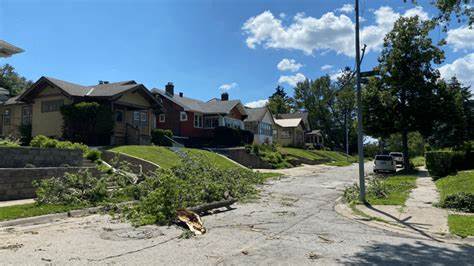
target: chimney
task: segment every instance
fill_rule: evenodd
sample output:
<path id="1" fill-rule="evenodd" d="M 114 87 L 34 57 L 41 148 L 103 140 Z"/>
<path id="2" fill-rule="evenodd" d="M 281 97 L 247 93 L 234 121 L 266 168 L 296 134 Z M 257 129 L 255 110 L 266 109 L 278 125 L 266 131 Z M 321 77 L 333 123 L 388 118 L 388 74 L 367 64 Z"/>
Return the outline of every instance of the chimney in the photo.
<path id="1" fill-rule="evenodd" d="M 221 101 L 228 101 L 229 99 L 229 94 L 226 92 L 225 92 L 221 94 Z"/>
<path id="2" fill-rule="evenodd" d="M 101 84 L 109 84 L 109 81 L 99 80 L 98 83 Z"/>
<path id="3" fill-rule="evenodd" d="M 174 96 L 174 84 L 172 82 L 168 82 L 165 87 L 165 91 L 167 95 L 172 96 Z"/>
<path id="4" fill-rule="evenodd" d="M 183 97 L 183 92 L 179 92 L 179 97 Z"/>

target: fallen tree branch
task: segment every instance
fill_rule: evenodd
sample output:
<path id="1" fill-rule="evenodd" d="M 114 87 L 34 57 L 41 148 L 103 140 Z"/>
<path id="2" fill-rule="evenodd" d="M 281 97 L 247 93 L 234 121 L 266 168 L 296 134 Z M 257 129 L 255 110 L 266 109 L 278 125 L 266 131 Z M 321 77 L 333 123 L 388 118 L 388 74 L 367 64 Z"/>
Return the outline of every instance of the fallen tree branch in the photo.
<path id="1" fill-rule="evenodd" d="M 238 200 L 232 198 L 232 199 L 225 200 L 208 203 L 200 205 L 193 207 L 187 208 L 187 210 L 200 214 L 211 210 L 224 207 L 228 208 Z"/>

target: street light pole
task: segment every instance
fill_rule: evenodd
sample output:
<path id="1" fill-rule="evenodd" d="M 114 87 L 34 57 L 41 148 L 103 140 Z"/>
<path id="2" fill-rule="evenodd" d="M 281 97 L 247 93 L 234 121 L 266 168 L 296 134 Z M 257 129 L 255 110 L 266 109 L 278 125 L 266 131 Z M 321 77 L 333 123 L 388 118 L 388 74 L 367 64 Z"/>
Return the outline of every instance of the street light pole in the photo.
<path id="1" fill-rule="evenodd" d="M 355 29 L 355 38 L 356 60 L 356 66 L 357 102 L 358 138 L 358 145 L 359 167 L 359 175 L 360 197 L 360 201 L 364 203 L 366 202 L 365 195 L 365 187 L 364 164 L 363 141 L 362 119 L 361 100 L 361 83 L 360 64 L 361 66 L 360 57 L 359 18 L 359 1 L 355 0 L 355 22 L 356 20 Z"/>

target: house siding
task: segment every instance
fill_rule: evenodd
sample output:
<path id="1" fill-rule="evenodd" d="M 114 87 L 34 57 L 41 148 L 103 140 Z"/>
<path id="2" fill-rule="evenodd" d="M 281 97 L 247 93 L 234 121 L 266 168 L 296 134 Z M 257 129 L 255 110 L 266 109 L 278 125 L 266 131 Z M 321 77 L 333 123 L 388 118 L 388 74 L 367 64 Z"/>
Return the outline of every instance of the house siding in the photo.
<path id="1" fill-rule="evenodd" d="M 27 105 L 21 104 L 11 104 L 13 105 L 0 106 L 0 111 L 2 127 L 2 131 L 0 135 L 7 136 L 9 136 L 17 138 L 20 136 L 19 127 L 21 124 L 21 117 L 22 107 Z M 4 124 L 3 117 L 3 116 L 5 109 L 9 109 L 10 111 L 10 115 L 11 119 L 9 125 Z"/>
<path id="2" fill-rule="evenodd" d="M 63 104 L 67 105 L 72 103 L 72 100 L 61 94 L 61 91 L 56 88 L 46 87 L 36 96 L 32 105 L 32 136 L 41 135 L 52 137 L 62 137 L 63 118 L 60 110 L 52 112 L 42 112 L 42 106 L 44 102 L 56 100 L 63 100 Z"/>

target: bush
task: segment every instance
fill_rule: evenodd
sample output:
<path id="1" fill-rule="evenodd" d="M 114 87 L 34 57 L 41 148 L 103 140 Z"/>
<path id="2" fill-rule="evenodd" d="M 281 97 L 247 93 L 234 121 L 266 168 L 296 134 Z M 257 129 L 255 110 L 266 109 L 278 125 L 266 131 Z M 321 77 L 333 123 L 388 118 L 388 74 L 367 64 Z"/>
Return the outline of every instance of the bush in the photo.
<path id="1" fill-rule="evenodd" d="M 86 158 L 91 161 L 94 162 L 98 161 L 101 157 L 101 153 L 102 154 L 99 150 L 90 150 L 86 153 L 85 158 Z"/>
<path id="2" fill-rule="evenodd" d="M 468 212 L 474 212 L 474 194 L 472 193 L 459 192 L 459 193 L 452 194 L 447 196 L 446 197 L 441 203 L 441 207 L 454 209 L 459 211 Z"/>
<path id="3" fill-rule="evenodd" d="M 454 152 L 448 151 L 433 151 L 429 152 L 426 152 L 425 156 L 426 160 L 426 166 L 430 174 L 433 178 L 435 180 L 441 177 L 446 176 L 450 174 L 456 173 L 456 169 L 453 163 Z"/>
<path id="4" fill-rule="evenodd" d="M 343 195 L 344 200 L 348 203 L 353 203 L 358 201 L 359 199 L 360 192 L 360 188 L 358 184 L 356 183 L 354 183 L 354 184 L 350 186 L 345 188 Z"/>
<path id="5" fill-rule="evenodd" d="M 237 129 L 226 127 L 220 127 L 214 128 L 214 137 L 213 139 L 214 145 L 230 147 L 234 146 L 238 146 L 242 145 L 251 144 L 253 141 L 254 136 L 250 131 Z"/>
<path id="6" fill-rule="evenodd" d="M 88 146 L 81 143 L 75 143 L 68 141 L 59 141 L 55 139 L 49 138 L 45 136 L 41 135 L 37 135 L 31 140 L 30 145 L 32 147 L 48 148 L 69 149 L 78 149 L 82 151 L 84 157 L 85 157 L 89 154 L 90 150 L 89 150 Z M 93 156 L 97 156 L 97 154 L 95 155 L 90 155 Z M 100 157 L 100 151 L 99 153 L 99 159 Z"/>
<path id="7" fill-rule="evenodd" d="M 20 146 L 20 145 L 19 141 L 15 140 L 11 138 L 5 138 L 1 139 L 0 137 L 0 147 L 16 147 Z"/>
<path id="8" fill-rule="evenodd" d="M 266 144 L 253 144 L 246 146 L 246 151 L 251 154 L 258 156 L 262 160 L 268 163 L 272 168 L 279 169 L 284 168 L 288 168 L 293 166 L 285 155 L 279 152 L 275 144 L 270 145 Z"/>
<path id="9" fill-rule="evenodd" d="M 77 205 L 95 205 L 105 200 L 107 196 L 107 191 L 105 179 L 100 179 L 93 177 L 91 173 L 87 171 L 81 171 L 77 173 L 67 173 L 62 177 L 55 177 L 42 180 L 38 182 L 34 182 L 34 184 L 37 188 L 37 197 L 36 201 L 40 204 L 47 204 L 49 203 L 54 204 Z"/>
<path id="10" fill-rule="evenodd" d="M 151 133 L 151 142 L 155 144 L 155 145 L 164 146 L 172 146 L 172 142 L 171 138 L 173 137 L 173 134 L 171 130 L 155 129 L 153 129 Z"/>
<path id="11" fill-rule="evenodd" d="M 110 142 L 110 138 L 112 134 L 114 125 L 113 113 L 110 106 L 100 104 L 96 102 L 82 102 L 70 105 L 63 105 L 61 108 L 61 112 L 64 121 L 63 130 L 63 137 L 71 141 L 76 142 L 86 143 L 90 145 L 108 145 Z"/>

